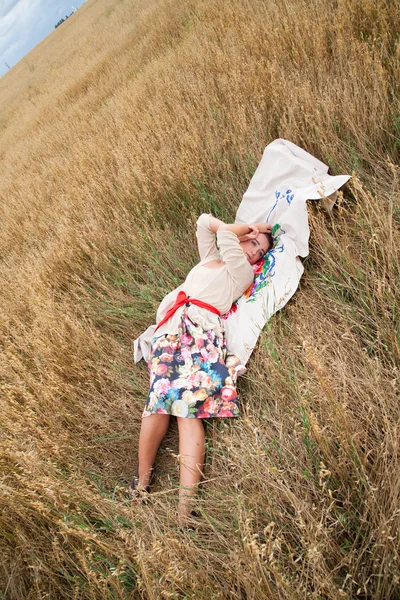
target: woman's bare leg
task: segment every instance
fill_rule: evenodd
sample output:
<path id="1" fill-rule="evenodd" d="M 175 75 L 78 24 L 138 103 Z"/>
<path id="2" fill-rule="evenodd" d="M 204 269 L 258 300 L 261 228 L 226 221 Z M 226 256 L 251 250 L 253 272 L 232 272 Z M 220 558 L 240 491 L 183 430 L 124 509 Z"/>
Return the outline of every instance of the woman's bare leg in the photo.
<path id="1" fill-rule="evenodd" d="M 138 461 L 139 463 L 139 485 L 144 487 L 149 483 L 151 475 L 151 471 L 159 446 L 167 431 L 170 419 L 170 415 L 166 414 L 154 414 L 142 419 L 139 441 Z"/>
<path id="2" fill-rule="evenodd" d="M 179 506 L 179 519 L 182 525 L 190 513 L 191 507 L 191 499 L 196 495 L 199 481 L 200 481 L 204 464 L 205 450 L 205 438 L 204 427 L 202 419 L 177 417 L 179 434 L 180 475 Z"/>

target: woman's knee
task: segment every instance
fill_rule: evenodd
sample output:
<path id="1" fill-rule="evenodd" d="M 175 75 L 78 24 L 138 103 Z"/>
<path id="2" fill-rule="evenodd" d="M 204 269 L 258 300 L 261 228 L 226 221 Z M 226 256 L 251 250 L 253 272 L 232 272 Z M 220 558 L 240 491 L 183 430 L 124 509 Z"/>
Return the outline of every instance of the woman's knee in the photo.
<path id="1" fill-rule="evenodd" d="M 204 432 L 204 426 L 202 420 L 195 418 L 191 418 L 177 417 L 178 427 L 179 431 Z"/>
<path id="2" fill-rule="evenodd" d="M 145 423 L 149 424 L 149 423 L 153 424 L 164 423 L 164 424 L 169 422 L 170 416 L 169 414 L 153 414 L 151 415 L 143 416 L 142 419 L 142 424 Z"/>

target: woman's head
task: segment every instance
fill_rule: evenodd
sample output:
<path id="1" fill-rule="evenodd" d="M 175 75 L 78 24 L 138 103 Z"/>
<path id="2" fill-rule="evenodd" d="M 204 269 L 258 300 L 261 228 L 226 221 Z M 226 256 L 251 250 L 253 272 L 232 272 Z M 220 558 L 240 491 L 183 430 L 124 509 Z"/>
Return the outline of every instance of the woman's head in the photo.
<path id="1" fill-rule="evenodd" d="M 271 233 L 259 233 L 257 237 L 253 239 L 247 240 L 240 242 L 242 248 L 247 257 L 247 258 L 251 265 L 257 262 L 272 248 L 273 244 L 273 239 Z"/>

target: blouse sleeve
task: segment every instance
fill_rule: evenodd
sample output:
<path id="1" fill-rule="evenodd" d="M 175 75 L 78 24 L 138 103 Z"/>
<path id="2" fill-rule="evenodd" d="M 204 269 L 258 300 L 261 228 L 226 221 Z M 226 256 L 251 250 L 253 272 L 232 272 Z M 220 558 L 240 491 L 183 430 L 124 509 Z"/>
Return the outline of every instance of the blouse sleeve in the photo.
<path id="1" fill-rule="evenodd" d="M 218 250 L 216 244 L 216 235 L 211 230 L 209 224 L 209 215 L 204 213 L 199 218 L 197 221 L 197 229 L 196 234 L 200 259 L 202 261 L 212 257 L 219 258 Z"/>
<path id="2" fill-rule="evenodd" d="M 232 232 L 228 230 L 218 230 L 217 235 L 217 242 L 219 247 L 221 258 L 227 265 L 228 271 L 239 287 L 243 287 L 245 288 L 250 285 L 254 278 L 254 274 L 253 269 L 241 247 L 238 237 Z"/>

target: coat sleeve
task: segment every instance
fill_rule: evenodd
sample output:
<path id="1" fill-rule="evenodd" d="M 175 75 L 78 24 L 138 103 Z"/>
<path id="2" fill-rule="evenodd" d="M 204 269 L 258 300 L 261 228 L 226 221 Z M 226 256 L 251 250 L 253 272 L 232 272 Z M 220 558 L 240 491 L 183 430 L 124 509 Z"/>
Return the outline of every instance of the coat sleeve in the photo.
<path id="1" fill-rule="evenodd" d="M 198 248 L 200 259 L 202 261 L 206 259 L 214 258 L 218 259 L 219 255 L 216 243 L 216 235 L 211 230 L 209 224 L 209 219 L 210 215 L 203 213 L 199 218 L 197 222 L 197 228 L 196 233 Z"/>
<path id="2" fill-rule="evenodd" d="M 228 230 L 218 230 L 217 235 L 217 241 L 219 248 L 221 259 L 226 263 L 229 273 L 239 287 L 247 288 L 251 283 L 253 281 L 254 275 L 253 269 L 241 247 L 238 237 L 232 232 Z"/>

